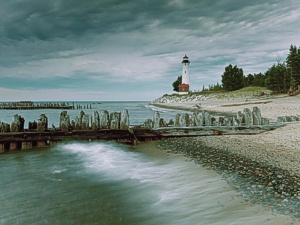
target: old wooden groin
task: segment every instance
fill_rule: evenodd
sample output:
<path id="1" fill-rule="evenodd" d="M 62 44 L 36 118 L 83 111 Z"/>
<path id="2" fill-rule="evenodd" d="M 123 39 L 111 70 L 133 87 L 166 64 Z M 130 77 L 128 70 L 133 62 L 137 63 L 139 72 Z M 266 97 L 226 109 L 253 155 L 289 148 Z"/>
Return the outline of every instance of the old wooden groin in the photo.
<path id="1" fill-rule="evenodd" d="M 252 111 L 247 108 L 231 117 L 221 116 L 215 116 L 205 111 L 199 111 L 192 114 L 185 113 L 177 114 L 175 120 L 170 119 L 168 123 L 162 118 L 160 118 L 159 112 L 155 112 L 153 119 L 147 119 L 143 124 L 136 126 L 130 125 L 129 118 L 129 113 L 126 109 L 121 112 L 112 112 L 110 113 L 106 110 L 94 111 L 92 115 L 86 115 L 83 110 L 72 121 L 66 110 L 60 113 L 59 123 L 59 127 L 52 126 L 50 129 L 48 126 L 48 119 L 45 114 L 41 114 L 37 121 L 29 122 L 28 129 L 24 129 L 25 119 L 17 114 L 13 116 L 13 120 L 11 124 L 0 122 L 0 152 L 4 152 L 18 150 L 24 150 L 39 147 L 53 146 L 59 142 L 71 140 L 113 140 L 135 144 L 140 142 L 170 138 L 198 136 L 213 135 L 253 134 L 255 134 L 274 129 L 283 125 L 282 123 L 276 123 L 270 124 L 269 120 L 262 117 L 258 107 L 253 107 Z"/>

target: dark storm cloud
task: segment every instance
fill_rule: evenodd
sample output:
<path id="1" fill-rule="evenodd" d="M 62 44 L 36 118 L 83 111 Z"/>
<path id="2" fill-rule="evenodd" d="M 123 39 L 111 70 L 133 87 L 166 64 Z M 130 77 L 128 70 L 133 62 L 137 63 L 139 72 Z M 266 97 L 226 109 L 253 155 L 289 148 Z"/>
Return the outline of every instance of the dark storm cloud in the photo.
<path id="1" fill-rule="evenodd" d="M 50 1 L 30 0 L 28 1 L 7 2 L 8 6 L 4 7 L 8 10 L 9 17 L 4 20 L 4 24 L 2 24 L 4 36 L 8 38 L 20 40 L 25 39 L 35 38 L 43 40 L 47 40 L 57 38 L 70 38 L 83 35 L 90 32 L 99 34 L 107 32 L 116 32 L 124 30 L 138 29 L 142 27 L 144 10 L 157 9 L 159 14 L 160 5 L 156 5 L 156 8 L 152 7 L 154 2 L 150 5 L 142 1 L 104 1 L 86 0 L 68 1 L 58 0 Z"/>
<path id="2" fill-rule="evenodd" d="M 99 35 L 106 33 L 111 33 L 135 30 L 143 30 L 150 23 L 155 20 L 160 20 L 161 26 L 168 27 L 173 27 L 185 29 L 191 29 L 200 28 L 204 25 L 192 20 L 201 17 L 213 18 L 216 21 L 222 21 L 239 20 L 242 18 L 234 17 L 230 17 L 231 13 L 242 10 L 244 8 L 258 5 L 265 5 L 260 1 L 238 1 L 234 0 L 212 1 L 200 1 L 196 0 L 180 1 L 164 1 L 158 0 L 140 1 L 134 0 L 130 1 L 114 0 L 116 1 L 94 0 L 55 0 L 51 1 L 29 0 L 24 1 L 6 1 L 2 3 L 3 7 L 2 11 L 5 15 L 1 23 L 3 37 L 7 39 L 14 39 L 18 40 L 29 39 L 49 40 L 57 38 L 74 38 L 83 36 L 87 33 L 91 33 Z M 273 5 L 277 1 L 271 1 Z"/>

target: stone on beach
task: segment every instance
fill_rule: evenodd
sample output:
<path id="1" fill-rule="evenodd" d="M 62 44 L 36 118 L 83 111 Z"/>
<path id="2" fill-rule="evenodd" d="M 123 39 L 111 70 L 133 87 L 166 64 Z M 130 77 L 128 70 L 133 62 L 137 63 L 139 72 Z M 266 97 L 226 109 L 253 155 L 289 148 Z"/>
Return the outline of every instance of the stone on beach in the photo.
<path id="1" fill-rule="evenodd" d="M 250 200 L 254 202 L 259 202 L 265 205 L 269 205 L 278 210 L 288 209 L 295 217 L 300 217 L 300 210 L 289 210 L 297 208 L 299 199 L 298 198 L 300 191 L 300 177 L 282 168 L 273 165 L 266 162 L 262 159 L 258 160 L 251 159 L 245 155 L 241 155 L 238 150 L 228 149 L 228 145 L 218 140 L 216 142 L 211 139 L 215 137 L 196 137 L 194 138 L 166 139 L 157 143 L 158 148 L 176 153 L 184 154 L 185 156 L 189 157 L 206 168 L 215 170 L 219 173 L 231 184 L 232 184 L 242 192 L 244 196 L 249 196 Z M 277 199 L 281 201 L 289 202 L 289 205 L 276 204 L 278 203 Z M 222 136 L 218 136 L 218 139 L 223 139 Z M 210 143 L 214 143 L 213 147 L 211 147 Z"/>

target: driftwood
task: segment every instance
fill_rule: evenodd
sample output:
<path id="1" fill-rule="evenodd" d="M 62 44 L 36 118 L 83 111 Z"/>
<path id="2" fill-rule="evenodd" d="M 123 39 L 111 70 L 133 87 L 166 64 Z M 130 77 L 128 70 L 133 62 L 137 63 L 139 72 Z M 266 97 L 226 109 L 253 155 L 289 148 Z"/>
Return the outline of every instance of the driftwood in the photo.
<path id="1" fill-rule="evenodd" d="M 158 134 L 164 137 L 174 137 L 201 136 L 222 135 L 242 135 L 240 134 L 247 135 L 258 134 L 263 132 L 268 131 L 274 130 L 285 125 L 281 124 L 271 124 L 273 125 L 257 126 L 217 126 L 219 127 L 214 126 L 210 126 L 188 127 L 169 127 L 153 129 Z"/>
<path id="2" fill-rule="evenodd" d="M 273 102 L 274 101 L 269 100 L 267 101 L 261 101 L 245 102 L 239 103 L 229 104 L 221 105 L 221 107 L 227 107 L 240 106 L 254 104 L 265 104 Z"/>

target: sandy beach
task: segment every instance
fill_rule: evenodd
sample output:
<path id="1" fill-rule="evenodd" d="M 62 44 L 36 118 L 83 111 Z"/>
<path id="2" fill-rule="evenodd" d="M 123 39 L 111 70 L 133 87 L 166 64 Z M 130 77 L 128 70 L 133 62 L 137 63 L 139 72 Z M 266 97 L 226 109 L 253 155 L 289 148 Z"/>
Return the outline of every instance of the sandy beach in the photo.
<path id="1" fill-rule="evenodd" d="M 295 121 L 275 130 L 256 135 L 235 135 L 215 136 L 199 137 L 206 145 L 215 148 L 230 149 L 230 151 L 238 153 L 258 161 L 268 161 L 270 164 L 282 166 L 281 167 L 299 175 L 300 175 L 300 123 Z M 155 104 L 156 106 L 161 107 L 179 109 L 191 111 L 201 110 L 205 110 L 218 112 L 235 114 L 239 111 L 243 111 L 244 108 L 252 109 L 255 105 L 260 109 L 263 117 L 270 119 L 271 122 L 276 122 L 278 116 L 296 116 L 300 114 L 300 96 L 295 96 L 289 97 L 286 95 L 276 95 L 278 96 L 258 99 L 244 97 L 240 98 L 209 98 L 203 101 L 191 102 L 161 103 Z"/>

